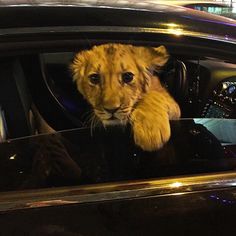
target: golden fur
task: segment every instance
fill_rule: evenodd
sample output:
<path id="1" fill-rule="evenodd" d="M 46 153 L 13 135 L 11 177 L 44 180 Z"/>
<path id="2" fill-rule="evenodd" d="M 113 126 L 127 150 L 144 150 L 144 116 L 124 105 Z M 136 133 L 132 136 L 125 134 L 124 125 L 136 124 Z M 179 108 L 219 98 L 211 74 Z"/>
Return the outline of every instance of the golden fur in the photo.
<path id="1" fill-rule="evenodd" d="M 116 44 L 103 44 L 105 45 L 95 46 L 90 50 L 81 51 L 75 57 L 71 67 L 73 74 L 73 78 L 77 85 L 79 91 L 92 106 L 95 114 L 104 125 L 123 124 L 130 123 L 133 130 L 135 143 L 144 150 L 151 151 L 161 148 L 170 138 L 170 128 L 169 119 L 178 119 L 180 116 L 180 110 L 178 105 L 161 84 L 158 78 L 153 75 L 153 71 L 157 70 L 167 62 L 169 56 L 164 46 L 155 48 L 151 47 L 139 47 L 130 45 Z"/>

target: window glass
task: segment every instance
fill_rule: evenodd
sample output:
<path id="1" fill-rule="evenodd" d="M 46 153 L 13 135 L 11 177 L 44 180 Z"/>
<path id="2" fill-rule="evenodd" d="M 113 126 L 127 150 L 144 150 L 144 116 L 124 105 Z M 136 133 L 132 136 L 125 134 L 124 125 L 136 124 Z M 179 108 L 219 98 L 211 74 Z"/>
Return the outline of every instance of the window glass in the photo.
<path id="1" fill-rule="evenodd" d="M 192 9 L 208 12 L 212 14 L 215 14 L 224 16 L 235 19 L 236 18 L 235 13 L 235 7 L 223 6 L 221 6 L 209 4 L 206 3 L 206 4 L 188 4 L 187 7 L 194 8 Z"/>
<path id="2" fill-rule="evenodd" d="M 0 162 L 1 174 L 0 187 L 1 191 L 20 189 L 71 185 L 90 184 L 128 180 L 153 178 L 171 176 L 213 172 L 218 171 L 234 170 L 236 166 L 236 135 L 232 132 L 236 124 L 235 120 L 228 120 L 182 119 L 179 121 L 172 122 L 172 135 L 170 140 L 163 148 L 158 151 L 152 152 L 146 152 L 137 147 L 133 141 L 132 134 L 128 128 L 124 129 L 114 128 L 104 130 L 103 128 L 84 128 L 65 131 L 55 133 L 35 136 L 8 141 L 0 144 L 0 148 L 1 158 Z"/>

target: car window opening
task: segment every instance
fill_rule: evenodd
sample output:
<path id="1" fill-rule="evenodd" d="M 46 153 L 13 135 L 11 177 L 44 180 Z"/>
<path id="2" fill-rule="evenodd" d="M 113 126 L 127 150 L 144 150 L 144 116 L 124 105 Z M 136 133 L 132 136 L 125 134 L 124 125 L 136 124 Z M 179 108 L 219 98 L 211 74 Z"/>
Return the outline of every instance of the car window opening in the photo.
<path id="1" fill-rule="evenodd" d="M 181 108 L 182 115 L 180 120 L 170 120 L 171 130 L 171 139 L 157 151 L 148 152 L 137 146 L 134 141 L 132 128 L 128 125 L 121 128 L 117 126 L 104 128 L 101 124 L 97 126 L 86 121 L 91 114 L 91 107 L 79 92 L 72 80 L 72 75 L 69 66 L 75 56 L 75 52 L 59 52 L 57 53 L 45 53 L 23 56 L 2 64 L 0 71 L 2 76 L 11 78 L 9 86 L 14 85 L 13 96 L 20 101 L 17 109 L 24 109 L 10 123 L 11 112 L 16 112 L 16 104 L 12 104 L 10 98 L 6 105 L 1 107 L 0 131 L 2 143 L 0 144 L 1 162 L 4 167 L 3 174 L 10 177 L 0 181 L 0 191 L 19 189 L 91 184 L 129 180 L 158 178 L 171 176 L 234 170 L 235 166 L 236 148 L 235 122 L 236 111 L 235 107 L 236 97 L 236 67 L 234 63 L 216 58 L 183 56 L 174 53 L 162 68 L 156 72 L 162 84 L 176 100 Z M 17 120 L 24 124 L 19 127 L 13 125 Z M 36 130 L 43 127 L 44 132 L 40 135 Z M 18 181 L 10 182 L 10 178 Z"/>

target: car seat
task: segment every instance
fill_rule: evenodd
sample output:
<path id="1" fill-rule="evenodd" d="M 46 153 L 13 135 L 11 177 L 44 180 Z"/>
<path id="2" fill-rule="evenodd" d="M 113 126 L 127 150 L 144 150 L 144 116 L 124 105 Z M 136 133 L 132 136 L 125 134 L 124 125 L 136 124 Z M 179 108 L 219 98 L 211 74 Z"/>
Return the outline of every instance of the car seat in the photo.
<path id="1" fill-rule="evenodd" d="M 3 62 L 0 62 L 0 97 L 1 119 L 2 126 L 1 131 L 2 141 L 13 138 L 26 136 L 30 135 L 34 133 L 33 122 L 33 115 L 31 109 L 32 100 L 29 91 L 23 70 L 18 59 L 9 58 Z"/>

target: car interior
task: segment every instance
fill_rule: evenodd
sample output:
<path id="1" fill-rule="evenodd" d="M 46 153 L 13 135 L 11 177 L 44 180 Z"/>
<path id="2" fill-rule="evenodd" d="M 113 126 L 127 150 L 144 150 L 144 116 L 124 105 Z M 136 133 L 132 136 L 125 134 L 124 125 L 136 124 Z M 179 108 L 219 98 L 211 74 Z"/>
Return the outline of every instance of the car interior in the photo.
<path id="1" fill-rule="evenodd" d="M 32 133 L 25 132 L 29 127 L 29 118 L 28 114 L 30 105 L 33 97 L 35 103 L 38 104 L 38 108 L 45 116 L 49 123 L 54 123 L 53 126 L 57 130 L 81 126 L 83 123 L 81 119 L 81 112 L 84 112 L 86 103 L 77 91 L 75 85 L 72 81 L 69 66 L 73 59 L 75 52 L 61 52 L 57 53 L 44 53 L 36 55 L 31 55 L 3 60 L 0 71 L 2 80 L 10 79 L 1 86 L 1 99 L 4 103 L 10 137 L 22 137 Z M 181 106 L 182 118 L 225 118 L 234 119 L 236 116 L 235 106 L 236 102 L 236 67 L 234 63 L 214 58 L 202 58 L 176 59 L 172 58 L 158 75 L 164 85 Z M 11 131 L 14 126 L 9 124 L 18 120 L 22 125 L 19 127 L 15 127 L 16 131 Z M 27 113 L 15 112 L 18 116 L 9 116 L 17 109 L 22 110 Z M 65 116 L 66 118 L 55 121 L 54 114 L 60 115 L 59 117 Z M 16 90 L 11 92 L 11 96 L 7 96 L 6 93 L 11 88 Z M 46 102 L 49 106 L 43 106 Z M 68 123 L 66 119 L 71 119 Z M 29 93 L 29 89 L 33 91 Z M 34 79 L 28 79 L 33 77 Z"/>
<path id="2" fill-rule="evenodd" d="M 69 67 L 76 52 L 92 47 L 86 44 L 75 48 L 49 50 L 45 50 L 1 57 L 0 64 L 0 74 L 1 128 L 3 142 L 0 148 L 5 157 L 1 159 L 1 166 L 5 166 L 3 173 L 14 179 L 18 179 L 18 183 L 10 184 L 4 180 L 0 184 L 3 190 L 14 188 L 19 185 L 24 188 L 64 185 L 72 185 L 76 183 L 86 184 L 134 179 L 149 178 L 230 170 L 236 168 L 236 152 L 235 148 L 236 140 L 235 136 L 228 145 L 221 145 L 225 140 L 220 140 L 205 126 L 196 122 L 196 117 L 200 120 L 216 118 L 218 120 L 226 119 L 235 125 L 236 111 L 236 61 L 206 54 L 196 55 L 188 52 L 182 53 L 173 49 L 170 44 L 166 46 L 172 56 L 167 63 L 157 74 L 163 84 L 180 105 L 182 113 L 181 121 L 171 121 L 172 136 L 170 142 L 157 152 L 145 152 L 136 147 L 131 139 L 130 127 L 124 130 L 117 128 L 104 130 L 96 127 L 92 131 L 88 123 L 86 127 L 86 113 L 90 110 L 90 106 L 77 91 Z M 44 135 L 38 136 L 32 105 L 33 103 L 40 114 L 49 126 L 56 131 L 60 131 L 63 138 L 63 145 L 59 144 L 55 134 L 47 134 L 47 141 L 43 140 Z M 46 156 L 53 148 L 54 161 L 58 163 L 50 169 L 52 161 L 44 162 L 39 157 L 37 148 L 46 148 L 49 144 L 49 149 L 42 151 Z M 16 152 L 18 158 L 13 166 L 10 160 L 14 157 Z M 41 177 L 32 177 L 32 173 L 36 174 L 40 171 L 46 174 L 37 174 Z M 59 153 L 62 146 L 66 148 L 67 152 Z M 47 175 L 49 167 L 51 174 Z M 67 174 L 62 174 L 65 170 Z"/>

